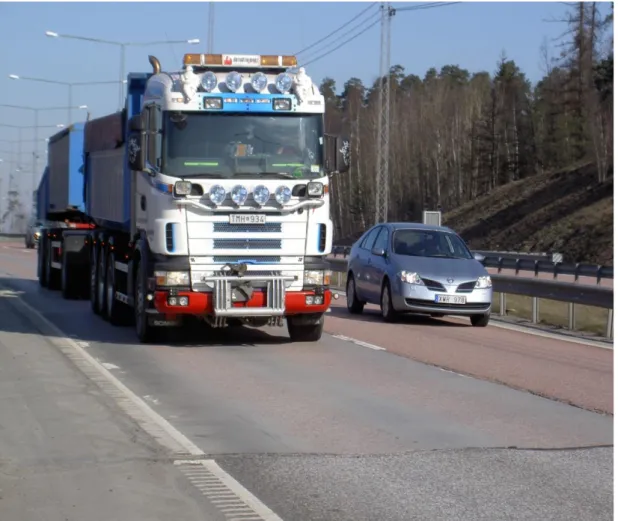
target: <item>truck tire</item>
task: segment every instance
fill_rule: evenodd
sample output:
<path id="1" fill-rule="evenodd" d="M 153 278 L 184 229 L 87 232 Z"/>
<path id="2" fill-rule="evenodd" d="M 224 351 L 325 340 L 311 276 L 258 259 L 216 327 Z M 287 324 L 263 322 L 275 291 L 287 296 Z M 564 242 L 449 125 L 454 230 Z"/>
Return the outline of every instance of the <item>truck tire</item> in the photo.
<path id="1" fill-rule="evenodd" d="M 113 252 L 109 252 L 106 264 L 107 265 L 106 286 L 106 304 L 107 308 L 106 313 L 109 320 L 112 325 L 121 326 L 128 325 L 131 317 L 129 312 L 130 310 L 125 304 L 116 299 L 117 283 L 115 265 L 115 256 Z"/>
<path id="2" fill-rule="evenodd" d="M 324 315 L 322 315 L 317 324 L 304 324 L 295 322 L 293 317 L 287 318 L 287 326 L 289 335 L 292 342 L 318 342 L 321 338 L 324 326 Z"/>
<path id="3" fill-rule="evenodd" d="M 98 305 L 97 293 L 98 281 L 98 257 L 100 250 L 99 245 L 93 244 L 90 259 L 90 298 L 91 308 L 94 314 L 99 314 L 100 311 Z"/>
<path id="4" fill-rule="evenodd" d="M 61 284 L 61 289 L 62 295 L 64 299 L 76 299 L 77 293 L 74 281 L 70 275 L 70 270 L 68 260 L 68 255 L 66 249 L 63 249 L 62 256 Z"/>
<path id="5" fill-rule="evenodd" d="M 46 258 L 45 267 L 46 271 L 47 287 L 51 290 L 56 290 L 60 289 L 60 283 L 58 271 L 51 266 L 53 256 L 52 249 L 52 241 L 48 239 L 47 243 L 46 254 Z"/>
<path id="6" fill-rule="evenodd" d="M 99 311 L 99 315 L 106 321 L 108 318 L 107 310 L 106 287 L 106 260 L 107 248 L 100 248 L 99 250 L 97 272 L 97 289 L 96 293 L 97 305 Z"/>
<path id="7" fill-rule="evenodd" d="M 153 343 L 155 338 L 155 328 L 148 323 L 148 315 L 146 312 L 146 276 L 143 269 L 143 265 L 141 260 L 139 260 L 136 272 L 135 283 L 134 305 L 135 325 L 135 329 L 137 337 L 140 343 Z"/>

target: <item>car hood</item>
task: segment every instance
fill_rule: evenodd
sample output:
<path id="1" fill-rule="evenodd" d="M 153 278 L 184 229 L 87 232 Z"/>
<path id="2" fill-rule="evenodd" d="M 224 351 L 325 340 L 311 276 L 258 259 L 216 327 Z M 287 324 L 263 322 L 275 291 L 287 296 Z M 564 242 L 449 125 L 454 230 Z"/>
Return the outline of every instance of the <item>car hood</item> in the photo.
<path id="1" fill-rule="evenodd" d="M 428 258 L 430 257 L 416 257 L 401 255 L 393 255 L 393 263 L 398 271 L 404 271 L 415 272 L 421 277 L 440 281 L 449 278 L 454 278 L 454 283 L 458 283 L 475 280 L 480 276 L 484 276 L 488 274 L 485 268 L 481 263 L 474 259 Z"/>

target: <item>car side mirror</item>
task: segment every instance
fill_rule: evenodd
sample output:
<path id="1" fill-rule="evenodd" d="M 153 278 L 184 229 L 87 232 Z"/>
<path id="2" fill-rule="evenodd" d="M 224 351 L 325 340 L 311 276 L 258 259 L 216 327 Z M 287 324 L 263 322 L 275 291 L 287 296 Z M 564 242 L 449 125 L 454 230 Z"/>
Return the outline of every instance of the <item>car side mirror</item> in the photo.
<path id="1" fill-rule="evenodd" d="M 386 250 L 382 248 L 375 248 L 373 249 L 372 250 L 372 254 L 381 257 L 386 257 Z"/>
<path id="2" fill-rule="evenodd" d="M 475 260 L 481 263 L 484 263 L 486 257 L 478 253 L 474 253 L 473 256 Z"/>
<path id="3" fill-rule="evenodd" d="M 345 139 L 340 136 L 330 135 L 324 135 L 326 166 L 326 170 L 329 174 L 344 173 L 348 171 L 350 167 L 350 145 L 349 140 Z"/>

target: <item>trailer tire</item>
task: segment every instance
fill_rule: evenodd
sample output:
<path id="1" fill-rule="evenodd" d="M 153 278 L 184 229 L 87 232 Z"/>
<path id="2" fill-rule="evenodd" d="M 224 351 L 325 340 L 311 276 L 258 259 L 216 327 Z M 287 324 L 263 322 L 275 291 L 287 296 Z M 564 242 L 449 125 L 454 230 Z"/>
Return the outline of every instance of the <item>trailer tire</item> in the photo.
<path id="1" fill-rule="evenodd" d="M 69 275 L 70 275 L 69 270 L 68 256 L 67 251 L 63 248 L 62 257 L 61 280 L 61 289 L 62 295 L 64 299 L 73 299 L 77 298 L 77 293 L 74 282 Z"/>
<path id="2" fill-rule="evenodd" d="M 47 287 L 47 281 L 46 258 L 46 244 L 47 242 L 44 234 L 40 237 L 39 247 L 37 251 L 38 269 L 38 273 L 39 285 L 44 288 Z"/>
<path id="3" fill-rule="evenodd" d="M 99 246 L 95 243 L 92 247 L 90 259 L 90 298 L 91 308 L 93 312 L 98 315 L 100 311 L 98 307 L 97 291 L 98 283 L 98 257 L 100 250 Z"/>
<path id="4" fill-rule="evenodd" d="M 107 273 L 105 281 L 106 289 L 106 313 L 109 320 L 112 325 L 120 326 L 129 325 L 130 319 L 131 317 L 129 312 L 130 310 L 125 304 L 116 299 L 117 284 L 116 280 L 115 261 L 115 257 L 114 253 L 110 251 L 107 257 Z"/>
<path id="5" fill-rule="evenodd" d="M 136 271 L 135 282 L 134 307 L 135 323 L 135 328 L 136 334 L 140 343 L 153 343 L 155 338 L 155 328 L 148 323 L 148 315 L 146 312 L 146 276 L 144 272 L 143 263 L 139 258 Z"/>
<path id="6" fill-rule="evenodd" d="M 47 251 L 45 267 L 46 271 L 47 287 L 51 290 L 56 290 L 60 289 L 60 277 L 56 270 L 51 267 L 53 255 L 52 241 L 48 239 L 47 244 L 46 253 Z"/>
<path id="7" fill-rule="evenodd" d="M 99 248 L 97 272 L 97 287 L 96 292 L 97 306 L 99 310 L 99 315 L 105 320 L 109 319 L 108 315 L 106 293 L 106 256 L 107 252 L 106 248 Z"/>

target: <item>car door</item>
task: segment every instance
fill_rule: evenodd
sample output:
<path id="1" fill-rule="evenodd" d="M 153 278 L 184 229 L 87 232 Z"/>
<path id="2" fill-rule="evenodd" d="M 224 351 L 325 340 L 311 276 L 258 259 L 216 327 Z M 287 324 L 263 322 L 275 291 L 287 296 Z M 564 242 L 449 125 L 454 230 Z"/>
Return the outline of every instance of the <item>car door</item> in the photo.
<path id="1" fill-rule="evenodd" d="M 388 245 L 389 232 L 387 227 L 382 226 L 373 245 L 372 250 L 369 255 L 368 268 L 369 277 L 368 278 L 368 289 L 369 297 L 372 302 L 379 302 L 381 297 L 381 288 L 383 277 L 387 269 L 388 258 L 377 253 L 380 249 L 387 253 Z"/>
<path id="2" fill-rule="evenodd" d="M 367 236 L 358 249 L 358 257 L 356 260 L 356 269 L 354 273 L 358 298 L 362 300 L 369 300 L 369 279 L 370 275 L 369 270 L 369 262 L 371 255 L 371 250 L 377 236 L 381 227 L 377 227 L 369 232 Z"/>

